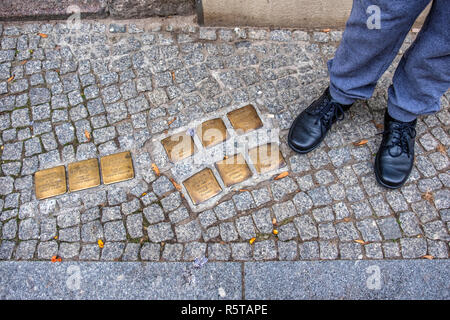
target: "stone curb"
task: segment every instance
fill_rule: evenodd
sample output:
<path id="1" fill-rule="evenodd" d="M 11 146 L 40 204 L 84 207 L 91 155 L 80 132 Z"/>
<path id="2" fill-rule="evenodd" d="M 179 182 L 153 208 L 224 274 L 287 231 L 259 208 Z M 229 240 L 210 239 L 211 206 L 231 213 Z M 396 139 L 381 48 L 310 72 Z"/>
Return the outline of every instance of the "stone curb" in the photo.
<path id="1" fill-rule="evenodd" d="M 221 299 L 231 300 L 238 299 L 294 299 L 450 299 L 450 260 L 407 260 L 405 261 L 347 261 L 291 262 L 237 263 L 208 263 L 200 268 L 195 268 L 192 263 L 109 263 L 105 262 L 91 263 L 68 262 L 62 263 L 38 262 L 0 262 L 0 300 L 19 299 L 155 299 L 160 300 L 183 299 L 212 300 Z"/>
<path id="2" fill-rule="evenodd" d="M 125 1 L 119 0 L 92 0 L 88 1 L 78 0 L 29 0 L 25 1 L 19 0 L 2 0 L 0 3 L 0 21 L 52 20 L 64 19 L 79 13 L 81 18 L 105 18 L 109 17 L 113 18 L 124 19 L 142 18 L 155 16 L 162 17 L 166 17 L 174 15 L 189 15 L 195 13 L 195 0 L 147 0 L 143 1 L 129 0 Z"/>

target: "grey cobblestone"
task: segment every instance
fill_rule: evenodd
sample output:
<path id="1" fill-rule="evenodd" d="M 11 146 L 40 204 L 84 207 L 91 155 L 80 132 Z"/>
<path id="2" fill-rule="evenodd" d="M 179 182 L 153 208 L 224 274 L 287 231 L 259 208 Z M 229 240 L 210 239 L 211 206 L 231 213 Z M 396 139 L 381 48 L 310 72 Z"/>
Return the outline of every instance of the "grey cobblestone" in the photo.
<path id="1" fill-rule="evenodd" d="M 111 261 L 117 261 L 122 255 L 125 248 L 125 244 L 124 243 L 116 242 L 106 242 L 102 251 L 100 260 Z"/>
<path id="2" fill-rule="evenodd" d="M 151 261 L 190 261 L 201 255 L 219 261 L 347 259 L 400 259 L 421 258 L 425 253 L 440 259 L 448 259 L 450 177 L 447 171 L 450 154 L 448 96 L 442 99 L 442 109 L 439 113 L 418 119 L 415 167 L 406 185 L 392 192 L 379 186 L 373 174 L 373 159 L 380 143 L 376 135 L 386 103 L 386 90 L 395 68 L 389 68 L 372 99 L 351 110 L 349 120 L 338 123 L 326 138 L 323 146 L 307 155 L 295 154 L 286 145 L 286 134 L 293 118 L 327 86 L 326 60 L 332 56 L 343 34 L 339 29 L 328 32 L 253 28 L 219 28 L 186 26 L 181 29 L 164 23 L 155 27 L 112 23 L 107 25 L 95 23 L 83 24 L 83 36 L 72 35 L 50 22 L 41 25 L 16 22 L 0 30 L 0 106 L 1 156 L 0 199 L 1 259 L 48 260 L 59 254 L 64 260 Z M 168 162 L 160 166 L 161 176 L 154 174 L 152 163 L 160 164 L 153 146 L 161 136 L 197 125 L 198 121 L 248 103 L 255 105 L 263 120 L 278 136 L 289 176 L 280 179 L 251 182 L 224 194 L 215 204 L 193 213 L 184 192 L 178 192 L 170 178 L 182 184 L 169 168 L 174 164 Z M 113 185 L 59 196 L 43 201 L 35 200 L 33 175 L 37 170 L 128 150 L 132 151 L 136 179 Z M 369 143 L 356 147 L 351 143 L 367 138 Z M 106 242 L 102 250 L 96 242 L 100 239 Z M 38 37 L 39 31 L 48 34 L 48 39 Z M 14 73 L 15 80 L 6 81 Z M 366 241 L 363 246 L 354 240 Z"/>
<path id="3" fill-rule="evenodd" d="M 208 244 L 208 257 L 209 259 L 215 261 L 213 260 L 225 261 L 229 260 L 231 255 L 231 249 L 229 244 L 211 243 L 213 244 Z"/>
<path id="4" fill-rule="evenodd" d="M 425 239 L 421 238 L 401 238 L 400 242 L 402 253 L 403 258 L 417 258 L 421 257 L 427 253 L 427 244 Z"/>
<path id="5" fill-rule="evenodd" d="M 292 201 L 288 201 L 283 203 L 275 204 L 272 208 L 272 209 L 274 213 L 277 220 L 277 221 L 281 222 L 286 219 L 293 217 L 297 214 L 296 209 Z"/>
<path id="6" fill-rule="evenodd" d="M 309 242 L 304 242 L 299 244 L 299 248 L 300 256 L 303 259 L 308 260 L 312 260 L 319 259 L 319 244 L 315 241 L 307 241 Z"/>
<path id="7" fill-rule="evenodd" d="M 276 258 L 277 256 L 277 251 L 275 246 L 275 242 L 272 240 L 263 240 L 265 241 L 255 242 L 254 245 L 254 259 L 257 260 L 271 260 Z"/>
<path id="8" fill-rule="evenodd" d="M 398 224 L 395 218 L 385 218 L 377 221 L 380 230 L 385 240 L 392 240 L 401 238 L 401 232 Z"/>
<path id="9" fill-rule="evenodd" d="M 237 214 L 236 210 L 232 201 L 226 201 L 221 203 L 214 208 L 214 211 L 217 216 L 217 218 L 221 220 L 225 220 L 231 218 Z"/>
<path id="10" fill-rule="evenodd" d="M 362 249 L 360 244 L 352 242 L 348 243 L 349 242 L 345 243 L 340 243 L 339 246 L 340 255 L 341 259 L 350 259 L 354 260 L 361 259 L 362 257 Z"/>
<path id="11" fill-rule="evenodd" d="M 99 260 L 100 256 L 100 249 L 97 244 L 86 244 L 88 245 L 83 245 L 80 252 L 79 257 L 80 260 L 92 260 L 94 261 Z"/>
<path id="12" fill-rule="evenodd" d="M 160 258 L 160 245 L 158 244 L 149 243 L 145 243 L 142 247 L 140 251 L 140 256 L 142 260 L 147 261 L 158 261 Z"/>

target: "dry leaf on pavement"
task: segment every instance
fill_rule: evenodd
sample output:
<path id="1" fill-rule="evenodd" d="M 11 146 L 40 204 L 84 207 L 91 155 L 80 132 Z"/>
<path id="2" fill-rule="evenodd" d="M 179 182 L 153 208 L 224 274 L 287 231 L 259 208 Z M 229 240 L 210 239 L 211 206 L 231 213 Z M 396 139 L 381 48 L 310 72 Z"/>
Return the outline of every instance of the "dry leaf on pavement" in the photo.
<path id="1" fill-rule="evenodd" d="M 426 191 L 422 196 L 423 199 L 431 202 L 432 201 L 434 200 L 433 194 L 429 191 Z"/>
<path id="2" fill-rule="evenodd" d="M 60 257 L 56 255 L 57 256 L 52 256 L 51 261 L 52 263 L 56 262 L 60 262 L 62 261 L 61 257 Z"/>
<path id="3" fill-rule="evenodd" d="M 287 171 L 285 171 L 279 174 L 279 175 L 274 178 L 274 180 L 278 180 L 283 178 L 289 175 L 289 172 Z"/>
<path id="4" fill-rule="evenodd" d="M 89 132 L 86 130 L 84 130 L 85 137 L 86 137 L 89 142 L 91 140 L 91 136 Z"/>
<path id="5" fill-rule="evenodd" d="M 356 146 L 360 146 L 364 145 L 368 143 L 368 140 L 364 139 L 358 142 L 354 142 L 353 145 Z"/>
<path id="6" fill-rule="evenodd" d="M 176 189 L 177 191 L 181 192 L 182 189 L 180 185 L 172 178 L 170 178 L 170 180 Z"/>
<path id="7" fill-rule="evenodd" d="M 154 163 L 153 162 L 151 166 L 153 170 L 157 176 L 160 176 L 160 171 L 156 164 Z"/>

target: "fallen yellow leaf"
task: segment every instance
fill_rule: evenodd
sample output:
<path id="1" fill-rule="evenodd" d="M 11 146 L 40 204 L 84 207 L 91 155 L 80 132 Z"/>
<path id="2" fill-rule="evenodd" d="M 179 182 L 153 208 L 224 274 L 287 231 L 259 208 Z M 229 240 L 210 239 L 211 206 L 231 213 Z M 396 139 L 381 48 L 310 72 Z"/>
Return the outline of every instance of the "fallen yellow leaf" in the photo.
<path id="1" fill-rule="evenodd" d="M 354 142 L 353 145 L 356 146 L 360 146 L 364 145 L 368 143 L 368 140 L 364 139 L 358 142 Z"/>
<path id="2" fill-rule="evenodd" d="M 51 261 L 52 263 L 56 262 L 60 262 L 62 261 L 61 257 L 60 257 L 56 255 L 57 256 L 52 256 Z"/>
<path id="3" fill-rule="evenodd" d="M 422 196 L 423 199 L 431 202 L 432 201 L 434 200 L 434 196 L 433 195 L 430 191 L 426 191 Z"/>
<path id="4" fill-rule="evenodd" d="M 141 196 L 144 196 L 148 194 L 145 192 L 144 193 L 143 192 Z"/>
<path id="5" fill-rule="evenodd" d="M 8 83 L 14 80 L 15 76 L 14 75 L 9 78 L 7 80 Z"/>
<path id="6" fill-rule="evenodd" d="M 88 141 L 90 141 L 91 137 L 90 133 L 86 130 L 84 130 L 85 137 L 86 137 Z"/>
<path id="7" fill-rule="evenodd" d="M 287 171 L 285 171 L 279 174 L 279 175 L 274 178 L 274 180 L 278 180 L 283 178 L 289 175 L 289 172 Z"/>
<path id="8" fill-rule="evenodd" d="M 104 247 L 104 243 L 100 238 L 98 241 L 98 245 L 101 249 L 102 248 Z"/>
<path id="9" fill-rule="evenodd" d="M 277 235 L 278 234 L 278 230 L 276 229 L 274 229 L 273 232 L 274 235 Z"/>
<path id="10" fill-rule="evenodd" d="M 181 186 L 172 178 L 170 178 L 170 180 L 176 189 L 177 191 L 181 192 Z"/>
<path id="11" fill-rule="evenodd" d="M 48 38 L 48 35 L 44 33 L 38 33 L 39 36 L 43 38 Z"/>
<path id="12" fill-rule="evenodd" d="M 250 239 L 249 242 L 251 244 L 253 244 L 255 242 L 256 238 L 255 239 L 254 237 Z"/>
<path id="13" fill-rule="evenodd" d="M 156 164 L 154 163 L 153 162 L 151 166 L 153 170 L 157 176 L 160 176 L 160 171 Z"/>
<path id="14" fill-rule="evenodd" d="M 355 242 L 363 245 L 367 244 L 368 243 L 362 240 L 354 240 Z"/>
<path id="15" fill-rule="evenodd" d="M 440 143 L 437 147 L 437 149 L 441 154 L 445 155 L 447 152 L 445 146 L 444 146 L 441 144 Z"/>

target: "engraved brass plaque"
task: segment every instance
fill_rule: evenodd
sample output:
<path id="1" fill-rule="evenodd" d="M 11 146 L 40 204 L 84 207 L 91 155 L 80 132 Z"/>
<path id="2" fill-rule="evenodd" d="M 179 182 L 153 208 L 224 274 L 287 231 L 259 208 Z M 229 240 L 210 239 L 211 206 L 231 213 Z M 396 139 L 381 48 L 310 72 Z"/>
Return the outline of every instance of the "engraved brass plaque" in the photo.
<path id="1" fill-rule="evenodd" d="M 35 174 L 35 191 L 37 199 L 43 199 L 63 194 L 66 192 L 66 175 L 64 166 L 59 166 L 54 168 L 38 171 Z"/>
<path id="2" fill-rule="evenodd" d="M 218 118 L 210 120 L 204 122 L 197 127 L 197 133 L 204 147 L 208 147 L 216 145 L 224 141 L 228 138 L 227 131 L 224 123 L 222 119 Z"/>
<path id="3" fill-rule="evenodd" d="M 183 183 L 192 201 L 196 205 L 207 200 L 220 193 L 222 190 L 213 173 L 213 172 L 210 168 L 206 168 L 187 179 Z"/>
<path id="4" fill-rule="evenodd" d="M 242 154 L 236 154 L 236 155 L 220 161 L 216 163 L 217 169 L 223 181 L 226 186 L 230 186 L 241 182 L 250 178 L 252 174 Z"/>
<path id="5" fill-rule="evenodd" d="M 102 178 L 104 184 L 109 184 L 127 180 L 134 178 L 134 172 L 132 160 L 131 155 L 129 151 L 115 154 L 102 157 L 100 160 Z"/>
<path id="6" fill-rule="evenodd" d="M 162 140 L 161 142 L 167 154 L 172 162 L 176 162 L 186 158 L 192 155 L 195 151 L 195 147 L 194 142 L 192 136 L 185 133 L 182 133 L 170 136 Z"/>
<path id="7" fill-rule="evenodd" d="M 249 150 L 249 154 L 250 158 L 258 173 L 263 173 L 277 169 L 285 165 L 285 161 L 281 153 L 277 144 L 272 143 L 256 147 Z"/>
<path id="8" fill-rule="evenodd" d="M 96 158 L 68 164 L 68 170 L 69 190 L 70 192 L 87 189 L 93 187 L 100 186 L 100 178 L 98 162 Z"/>
<path id="9" fill-rule="evenodd" d="M 263 124 L 256 111 L 253 105 L 248 105 L 242 108 L 229 112 L 227 115 L 233 127 L 238 134 L 242 134 L 261 128 Z"/>

